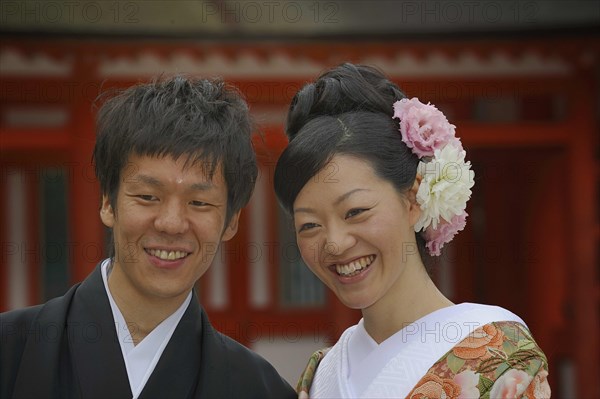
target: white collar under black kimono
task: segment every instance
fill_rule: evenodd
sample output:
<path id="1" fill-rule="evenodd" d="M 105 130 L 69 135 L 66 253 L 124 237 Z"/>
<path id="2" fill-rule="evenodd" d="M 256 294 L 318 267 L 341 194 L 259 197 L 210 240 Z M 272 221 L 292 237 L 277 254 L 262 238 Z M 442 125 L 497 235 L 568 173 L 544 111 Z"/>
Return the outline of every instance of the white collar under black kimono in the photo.
<path id="1" fill-rule="evenodd" d="M 432 366 L 445 354 L 477 328 L 492 322 L 505 321 L 516 321 L 525 325 L 521 319 L 509 311 L 500 307 L 468 303 L 463 303 L 435 311 L 408 325 L 380 344 L 376 343 L 365 330 L 362 319 L 358 324 L 347 329 L 319 364 L 310 391 L 310 398 L 404 398 Z"/>
<path id="2" fill-rule="evenodd" d="M 135 399 L 139 396 L 155 367 L 191 300 L 192 294 L 191 291 L 179 308 L 162 322 L 141 341 L 136 345 L 134 345 L 129 328 L 120 310 L 114 300 L 108 286 L 108 280 L 109 268 L 111 265 L 110 259 L 106 259 L 101 266 L 102 275 L 104 286 L 108 296 L 115 323 L 116 330 L 123 356 L 133 397 Z"/>

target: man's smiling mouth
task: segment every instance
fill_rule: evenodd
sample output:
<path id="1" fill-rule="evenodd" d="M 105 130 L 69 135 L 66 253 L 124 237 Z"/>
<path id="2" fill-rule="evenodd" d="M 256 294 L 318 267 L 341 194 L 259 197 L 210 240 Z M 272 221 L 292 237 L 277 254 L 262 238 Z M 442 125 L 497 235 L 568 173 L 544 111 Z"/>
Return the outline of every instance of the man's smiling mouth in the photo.
<path id="1" fill-rule="evenodd" d="M 171 251 L 156 249 L 146 249 L 146 252 L 152 256 L 154 256 L 162 260 L 176 260 L 181 259 L 185 257 L 190 254 L 188 252 L 180 251 Z"/>

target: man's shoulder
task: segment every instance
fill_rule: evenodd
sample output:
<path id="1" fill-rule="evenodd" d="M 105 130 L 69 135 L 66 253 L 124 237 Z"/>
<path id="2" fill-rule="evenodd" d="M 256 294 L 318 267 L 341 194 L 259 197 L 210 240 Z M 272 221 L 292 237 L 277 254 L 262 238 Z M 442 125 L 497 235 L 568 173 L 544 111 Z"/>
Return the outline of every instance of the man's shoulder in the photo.
<path id="1" fill-rule="evenodd" d="M 213 329 L 216 338 L 221 344 L 221 350 L 224 351 L 221 355 L 229 359 L 227 368 L 230 374 L 230 379 L 236 381 L 235 387 L 231 387 L 231 394 L 244 396 L 251 392 L 257 397 L 266 398 L 296 398 L 297 396 L 295 392 L 288 383 L 284 380 L 270 363 L 258 354 L 228 336 Z"/>
<path id="2" fill-rule="evenodd" d="M 247 371 L 254 370 L 262 370 L 275 371 L 272 365 L 262 357 L 237 341 L 218 331 L 214 330 L 217 337 L 223 344 L 223 348 L 235 359 L 236 366 L 247 368 Z"/>
<path id="3" fill-rule="evenodd" d="M 22 308 L 0 313 L 0 319 L 3 324 L 8 323 L 21 325 L 25 325 L 33 322 L 44 308 L 52 311 L 61 310 L 67 307 L 75 290 L 80 285 L 75 283 L 64 295 L 53 298 L 42 304 Z"/>
<path id="4" fill-rule="evenodd" d="M 29 307 L 8 311 L 9 312 L 0 313 L 0 327 L 2 334 L 2 342 L 4 343 L 7 338 L 16 330 L 30 327 L 41 309 L 45 305 L 36 305 Z"/>
<path id="5" fill-rule="evenodd" d="M 0 343 L 3 347 L 1 359 L 2 367 L 5 368 L 7 363 L 16 362 L 20 359 L 27 340 L 31 334 L 33 329 L 33 323 L 43 305 L 35 306 L 14 310 L 0 314 Z"/>
<path id="6" fill-rule="evenodd" d="M 0 397 L 6 397 L 11 396 L 12 391 L 25 346 L 28 338 L 31 334 L 33 323 L 43 305 L 36 306 L 0 313 L 0 344 L 3 348 L 0 352 Z"/>
<path id="7" fill-rule="evenodd" d="M 0 318 L 2 321 L 7 320 L 16 322 L 21 321 L 26 321 L 30 319 L 36 315 L 39 311 L 43 305 L 42 303 L 37 305 L 31 306 L 23 308 L 12 310 L 0 313 Z"/>
<path id="8" fill-rule="evenodd" d="M 6 312 L 0 313 L 0 325 L 1 341 L 3 345 L 9 342 L 15 344 L 26 341 L 28 337 L 40 329 L 57 327 L 56 323 L 64 322 L 65 316 L 74 292 L 79 284 L 75 284 L 65 295 L 51 299 L 43 304 L 36 305 Z"/>

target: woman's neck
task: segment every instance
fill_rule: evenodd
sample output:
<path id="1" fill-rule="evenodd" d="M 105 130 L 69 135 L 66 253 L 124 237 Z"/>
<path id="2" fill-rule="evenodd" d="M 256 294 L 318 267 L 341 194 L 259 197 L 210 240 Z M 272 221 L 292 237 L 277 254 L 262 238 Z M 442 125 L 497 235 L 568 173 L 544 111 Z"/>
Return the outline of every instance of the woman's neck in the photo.
<path id="1" fill-rule="evenodd" d="M 434 311 L 454 304 L 440 292 L 427 273 L 423 265 L 419 262 L 420 264 L 406 265 L 407 269 L 394 285 L 390 289 L 387 294 L 370 307 L 362 310 L 365 329 L 374 340 L 379 344 L 408 325 Z"/>

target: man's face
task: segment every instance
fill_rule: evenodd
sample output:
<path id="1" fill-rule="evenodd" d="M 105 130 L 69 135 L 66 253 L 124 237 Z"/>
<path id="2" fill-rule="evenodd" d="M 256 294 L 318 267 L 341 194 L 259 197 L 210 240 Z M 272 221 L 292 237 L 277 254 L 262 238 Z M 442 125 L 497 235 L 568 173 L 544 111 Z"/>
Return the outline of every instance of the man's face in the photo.
<path id="1" fill-rule="evenodd" d="M 233 215 L 225 226 L 227 210 L 227 188 L 220 166 L 216 170 L 211 180 L 201 163 L 184 168 L 185 157 L 175 160 L 169 157 L 132 156 L 122 171 L 116 203 L 116 209 L 112 209 L 108 196 L 103 197 L 101 216 L 102 222 L 113 230 L 115 253 L 111 282 L 119 291 L 115 295 L 135 296 L 139 300 L 171 299 L 184 298 L 209 267 L 221 242 L 231 239 L 237 231 L 239 212 Z"/>

